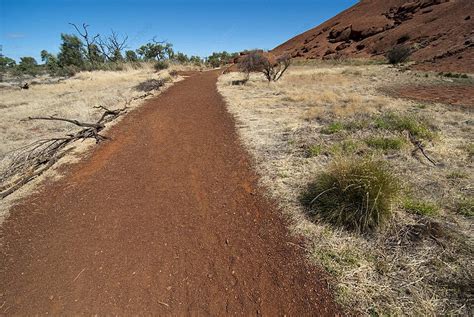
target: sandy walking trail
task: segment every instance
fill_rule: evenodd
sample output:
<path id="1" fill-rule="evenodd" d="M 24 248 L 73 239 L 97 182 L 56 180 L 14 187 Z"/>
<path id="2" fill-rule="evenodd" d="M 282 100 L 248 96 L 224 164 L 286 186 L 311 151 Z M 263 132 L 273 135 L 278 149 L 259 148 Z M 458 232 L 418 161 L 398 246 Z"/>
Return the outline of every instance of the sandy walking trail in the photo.
<path id="1" fill-rule="evenodd" d="M 171 315 L 311 315 L 317 316 L 337 314 L 339 310 L 333 302 L 320 272 L 306 264 L 303 252 L 288 232 L 279 212 L 272 203 L 266 200 L 256 185 L 256 176 L 251 167 L 249 158 L 239 142 L 232 119 L 216 89 L 217 72 L 194 73 L 127 116 L 107 133 L 113 140 L 102 143 L 82 162 L 67 169 L 65 178 L 51 184 L 13 208 L 1 231 L 0 276 L 0 315 L 72 315 L 81 314 L 134 315 L 138 314 Z"/>

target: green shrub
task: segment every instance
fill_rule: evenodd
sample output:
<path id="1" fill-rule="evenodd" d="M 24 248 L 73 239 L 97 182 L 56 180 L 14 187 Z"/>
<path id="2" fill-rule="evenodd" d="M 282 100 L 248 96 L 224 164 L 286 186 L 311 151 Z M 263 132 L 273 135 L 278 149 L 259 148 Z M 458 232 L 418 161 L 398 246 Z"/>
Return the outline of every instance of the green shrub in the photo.
<path id="1" fill-rule="evenodd" d="M 401 45 L 397 45 L 387 52 L 386 57 L 389 63 L 394 65 L 402 63 L 408 61 L 409 58 L 411 54 L 411 49 L 408 47 Z"/>
<path id="2" fill-rule="evenodd" d="M 169 63 L 165 61 L 158 61 L 154 64 L 154 68 L 156 71 L 160 71 L 168 68 L 169 67 Z"/>
<path id="3" fill-rule="evenodd" d="M 393 113 L 388 113 L 386 114 L 375 118 L 375 127 L 380 129 L 384 129 L 392 131 L 397 131 L 399 132 L 408 131 L 414 136 L 418 138 L 432 140 L 436 135 L 436 134 L 424 118 L 417 117 L 414 115 L 409 116 L 407 115 L 400 115 Z"/>
<path id="4" fill-rule="evenodd" d="M 324 126 L 321 130 L 321 133 L 326 134 L 333 134 L 341 131 L 344 129 L 344 125 L 342 123 L 338 122 L 333 122 L 331 123 L 325 127 Z"/>
<path id="5" fill-rule="evenodd" d="M 439 209 L 437 205 L 432 203 L 423 201 L 419 201 L 412 199 L 408 199 L 403 202 L 403 208 L 407 211 L 414 214 L 426 216 L 433 216 L 438 214 L 439 213 Z"/>
<path id="6" fill-rule="evenodd" d="M 398 196 L 400 189 L 400 183 L 398 179 L 384 162 L 361 158 L 349 160 L 338 160 L 324 172 L 320 173 L 314 182 L 309 185 L 307 190 L 302 196 L 302 202 L 309 207 L 311 215 L 317 215 L 327 222 L 337 226 L 363 233 L 372 231 L 391 217 L 391 206 L 394 199 Z"/>
<path id="7" fill-rule="evenodd" d="M 405 142 L 406 141 L 402 138 L 396 138 L 376 137 L 370 137 L 372 138 L 367 138 L 365 141 L 367 145 L 373 148 L 382 150 L 386 151 L 391 150 L 399 150 L 404 146 Z"/>

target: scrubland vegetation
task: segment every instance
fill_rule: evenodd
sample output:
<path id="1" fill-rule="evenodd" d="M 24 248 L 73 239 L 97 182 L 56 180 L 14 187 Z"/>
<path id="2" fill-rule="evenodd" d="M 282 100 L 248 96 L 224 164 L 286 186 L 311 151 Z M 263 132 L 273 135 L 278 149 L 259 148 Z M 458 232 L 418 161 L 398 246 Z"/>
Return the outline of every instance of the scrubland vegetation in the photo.
<path id="1" fill-rule="evenodd" d="M 13 59 L 3 55 L 0 50 L 0 81 L 20 80 L 47 74 L 54 77 L 69 77 L 81 71 L 101 70 L 106 71 L 119 71 L 130 67 L 139 68 L 142 62 L 155 62 L 155 70 L 164 70 L 172 64 L 189 65 L 214 68 L 230 63 L 239 53 L 215 52 L 206 58 L 202 58 L 198 56 L 189 56 L 181 52 L 176 52 L 173 48 L 173 44 L 166 41 L 159 41 L 154 38 L 149 42 L 142 45 L 135 50 L 128 49 L 128 35 L 120 34 L 112 30 L 110 34 L 104 35 L 94 34 L 88 24 L 77 25 L 70 23 L 75 32 L 74 34 L 61 34 L 61 42 L 58 55 L 44 50 L 40 51 L 42 65 L 35 58 L 28 56 L 22 57 L 18 63 Z"/>
<path id="2" fill-rule="evenodd" d="M 354 61 L 296 62 L 278 82 L 269 83 L 262 74 L 252 73 L 245 85 L 235 85 L 236 80 L 243 77 L 237 73 L 220 76 L 218 87 L 228 104 L 229 110 L 235 117 L 243 142 L 255 159 L 262 184 L 290 218 L 294 233 L 306 237 L 309 260 L 326 268 L 333 282 L 337 299 L 350 311 L 371 315 L 469 315 L 472 310 L 473 251 L 472 220 L 473 211 L 472 166 L 472 110 L 439 103 L 422 103 L 387 95 L 395 87 L 401 89 L 408 85 L 447 85 L 442 77 L 361 60 Z"/>

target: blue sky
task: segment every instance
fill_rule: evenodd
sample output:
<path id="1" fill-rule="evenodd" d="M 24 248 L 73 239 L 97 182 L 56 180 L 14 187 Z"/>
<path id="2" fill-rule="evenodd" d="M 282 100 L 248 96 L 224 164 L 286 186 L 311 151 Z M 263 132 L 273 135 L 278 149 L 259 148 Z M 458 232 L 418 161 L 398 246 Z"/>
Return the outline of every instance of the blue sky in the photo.
<path id="1" fill-rule="evenodd" d="M 254 48 L 271 49 L 294 36 L 311 28 L 330 18 L 339 12 L 355 4 L 358 0 L 235 0 L 231 1 L 205 0 L 198 1 L 184 0 L 134 0 L 0 0 L 0 43 L 3 47 L 3 54 L 18 60 L 22 56 L 33 56 L 39 60 L 39 52 L 44 49 L 57 54 L 60 41 L 60 34 L 76 32 L 67 22 L 79 24 L 85 22 L 89 24 L 91 33 L 107 34 L 111 28 L 121 34 L 127 34 L 129 38 L 129 47 L 134 50 L 141 44 L 146 43 L 155 36 L 160 40 L 167 40 L 174 44 L 174 49 L 192 55 L 206 56 L 215 51 L 237 51 Z"/>

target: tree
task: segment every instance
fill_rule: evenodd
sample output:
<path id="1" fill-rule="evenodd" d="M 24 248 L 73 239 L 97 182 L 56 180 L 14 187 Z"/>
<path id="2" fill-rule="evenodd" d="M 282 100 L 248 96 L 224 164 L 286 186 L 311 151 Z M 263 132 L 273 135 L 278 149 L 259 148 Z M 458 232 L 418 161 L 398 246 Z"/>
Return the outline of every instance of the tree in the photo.
<path id="1" fill-rule="evenodd" d="M 96 44 L 98 37 L 99 39 L 99 34 L 94 35 L 96 36 L 91 37 L 89 36 L 88 27 L 90 26 L 85 23 L 82 24 L 82 32 L 76 24 L 72 23 L 68 23 L 71 25 L 75 28 L 78 33 L 84 40 L 86 44 L 86 51 L 85 58 L 93 65 L 94 65 L 101 62 L 100 57 L 97 53 L 98 53 L 98 48 Z"/>
<path id="2" fill-rule="evenodd" d="M 114 62 L 118 62 L 123 61 L 122 51 L 127 47 L 128 36 L 126 34 L 122 37 L 117 33 L 113 29 L 110 35 L 104 38 L 98 38 L 98 44 L 102 53 L 108 61 Z"/>
<path id="3" fill-rule="evenodd" d="M 37 74 L 38 72 L 37 65 L 38 65 L 36 60 L 32 57 L 21 57 L 20 60 L 18 67 L 21 72 L 25 74 L 33 75 L 33 76 Z"/>
<path id="4" fill-rule="evenodd" d="M 201 58 L 202 57 L 196 56 L 191 56 L 189 60 L 192 64 L 199 65 L 201 65 L 203 61 Z"/>
<path id="5" fill-rule="evenodd" d="M 259 72 L 263 73 L 265 77 L 269 82 L 274 81 L 278 81 L 283 75 L 290 65 L 291 61 L 289 55 L 283 55 L 276 57 L 272 54 L 263 52 L 263 51 L 254 50 L 243 56 L 240 60 L 238 66 L 241 71 L 246 73 L 247 77 L 252 72 Z"/>
<path id="6" fill-rule="evenodd" d="M 141 56 L 143 59 L 147 61 L 152 60 L 161 60 L 165 59 L 165 46 L 161 44 L 157 43 L 147 43 L 136 50 L 137 54 Z"/>
<path id="7" fill-rule="evenodd" d="M 127 62 L 136 62 L 138 61 L 138 57 L 136 53 L 132 50 L 127 50 L 125 53 L 125 58 Z"/>
<path id="8" fill-rule="evenodd" d="M 60 47 L 60 52 L 58 55 L 59 65 L 62 67 L 70 66 L 74 66 L 80 69 L 84 69 L 84 45 L 80 39 L 75 35 L 61 34 L 62 43 Z"/>
<path id="9" fill-rule="evenodd" d="M 60 69 L 58 58 L 53 54 L 50 53 L 45 50 L 41 50 L 41 59 L 44 63 L 50 75 L 57 75 Z"/>
<path id="10" fill-rule="evenodd" d="M 229 53 L 226 51 L 222 51 L 224 52 L 213 52 L 212 55 L 208 56 L 207 59 L 207 63 L 211 65 L 209 66 L 215 67 L 219 67 L 226 64 L 230 63 L 234 58 L 238 56 L 238 53 Z"/>
<path id="11" fill-rule="evenodd" d="M 180 63 L 183 64 L 187 63 L 189 62 L 189 58 L 186 54 L 179 52 L 178 52 L 175 57 L 175 60 Z"/>

